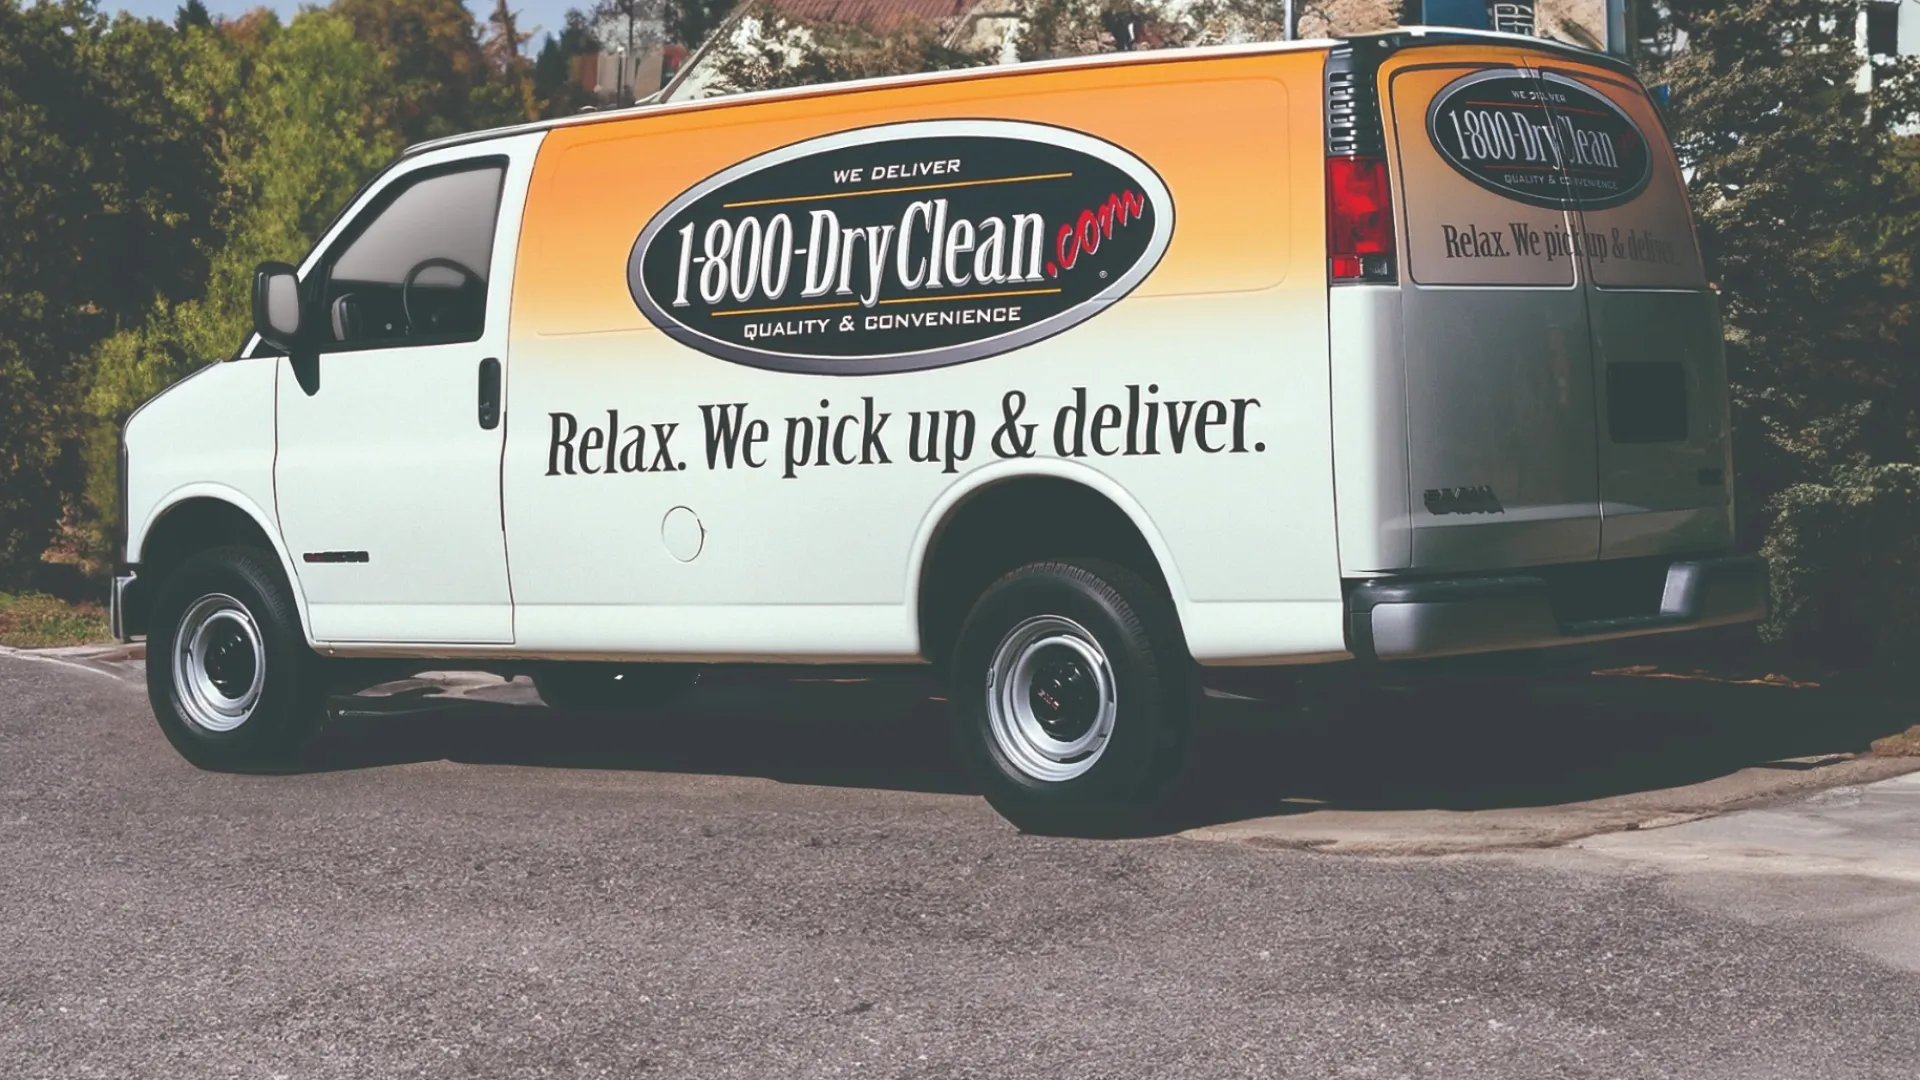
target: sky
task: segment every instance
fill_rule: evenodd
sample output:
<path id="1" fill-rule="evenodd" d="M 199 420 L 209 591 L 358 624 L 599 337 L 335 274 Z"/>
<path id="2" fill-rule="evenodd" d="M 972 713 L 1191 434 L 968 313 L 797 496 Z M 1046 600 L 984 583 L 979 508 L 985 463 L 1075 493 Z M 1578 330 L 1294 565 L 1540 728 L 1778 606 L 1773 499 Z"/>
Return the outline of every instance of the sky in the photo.
<path id="1" fill-rule="evenodd" d="M 527 46 L 530 51 L 537 51 L 548 32 L 557 35 L 563 27 L 568 7 L 588 7 L 591 0 L 509 0 L 510 8 L 519 14 L 519 30 L 533 33 Z M 202 0 L 214 16 L 236 16 L 254 8 L 263 6 L 275 9 L 283 19 L 291 17 L 302 5 L 294 0 Z M 100 7 L 103 11 L 124 10 L 134 15 L 171 21 L 184 0 L 102 0 Z M 465 0 L 467 6 L 482 23 L 493 9 L 493 0 Z"/>

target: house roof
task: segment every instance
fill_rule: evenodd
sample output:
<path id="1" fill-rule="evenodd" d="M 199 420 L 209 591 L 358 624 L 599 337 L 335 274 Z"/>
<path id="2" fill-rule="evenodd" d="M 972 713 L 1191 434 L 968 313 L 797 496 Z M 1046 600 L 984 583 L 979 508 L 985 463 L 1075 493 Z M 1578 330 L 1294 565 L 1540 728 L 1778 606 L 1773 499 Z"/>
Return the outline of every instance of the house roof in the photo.
<path id="1" fill-rule="evenodd" d="M 1008 65 L 987 66 L 868 78 L 833 84 L 758 91 L 687 101 L 661 101 L 651 97 L 628 107 L 589 112 L 436 138 L 407 147 L 400 159 L 439 149 L 563 127 L 618 121 L 641 115 L 677 114 L 729 107 L 742 103 L 837 95 L 886 86 L 920 85 L 1001 77 L 1014 70 L 1032 71 L 1183 62 L 1216 57 L 1264 55 L 1278 52 L 1324 50 L 1341 42 L 1378 41 L 1398 47 L 1420 44 L 1453 44 L 1476 41 L 1494 44 L 1507 43 L 1570 56 L 1638 78 L 1633 69 L 1618 58 L 1556 41 L 1490 31 L 1416 27 L 1390 33 L 1354 35 L 1341 39 L 1313 39 L 1136 51 L 1070 57 Z"/>

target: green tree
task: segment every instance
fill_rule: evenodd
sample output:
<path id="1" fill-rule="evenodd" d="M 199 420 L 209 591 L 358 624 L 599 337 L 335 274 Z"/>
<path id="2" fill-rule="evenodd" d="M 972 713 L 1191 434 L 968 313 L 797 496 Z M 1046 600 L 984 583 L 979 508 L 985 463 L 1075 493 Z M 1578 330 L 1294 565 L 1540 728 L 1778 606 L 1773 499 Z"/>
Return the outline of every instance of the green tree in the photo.
<path id="1" fill-rule="evenodd" d="M 667 40 L 681 44 L 690 50 L 697 49 L 734 9 L 736 0 L 670 0 L 665 4 L 664 21 Z"/>
<path id="2" fill-rule="evenodd" d="M 174 25 L 176 29 L 183 32 L 193 28 L 208 29 L 213 25 L 211 15 L 202 0 L 189 0 L 178 9 Z"/>
<path id="3" fill-rule="evenodd" d="M 937 25 L 915 25 L 881 35 L 858 25 L 814 22 L 791 18 L 765 2 L 746 13 L 758 33 L 716 43 L 706 60 L 716 73 L 709 86 L 715 94 L 822 84 L 879 76 L 978 66 L 994 62 L 991 52 L 950 45 Z"/>
<path id="4" fill-rule="evenodd" d="M 542 109 L 535 85 L 533 65 L 524 54 L 524 47 L 531 34 L 518 30 L 518 14 L 509 8 L 507 0 L 496 0 L 480 47 L 490 76 L 479 93 L 487 99 L 478 110 L 479 116 L 515 122 L 530 121 L 541 117 Z"/>
<path id="5" fill-rule="evenodd" d="M 581 85 L 574 75 L 575 58 L 595 52 L 597 48 L 585 13 L 577 9 L 569 9 L 561 34 L 548 36 L 536 58 L 534 66 L 534 82 L 535 94 L 545 116 L 552 117 L 570 114 L 596 102 L 591 87 Z"/>
<path id="6" fill-rule="evenodd" d="M 73 508 L 80 472 L 80 397 L 84 357 L 98 342 L 142 317 L 152 305 L 189 295 L 206 270 L 202 248 L 214 191 L 216 150 L 202 99 L 180 77 L 190 65 L 178 35 L 163 23 L 122 18 L 109 23 L 87 0 L 47 0 L 25 8 L 16 0 L 0 0 L 0 204 L 8 209 L 0 219 L 0 587 L 29 584 L 55 531 Z"/>
<path id="7" fill-rule="evenodd" d="M 1901 157 L 1895 126 L 1916 114 L 1914 62 L 1878 65 L 1870 92 L 1860 85 L 1864 62 L 1853 47 L 1854 5 L 1843 0 L 1666 0 L 1666 26 L 1639 26 L 1643 39 L 1686 42 L 1667 62 L 1654 52 L 1648 78 L 1672 83 L 1674 139 L 1687 166 L 1703 247 L 1723 298 L 1734 399 L 1741 532 L 1762 542 L 1774 568 L 1776 616 L 1766 629 L 1772 639 L 1838 658 L 1912 658 L 1920 641 L 1920 570 L 1910 541 L 1920 530 L 1920 299 L 1912 272 L 1920 223 L 1920 191 L 1912 161 Z"/>
<path id="8" fill-rule="evenodd" d="M 165 297 L 145 306 L 143 323 L 111 336 L 95 350 L 86 387 L 85 408 L 88 418 L 86 495 L 96 521 L 107 526 L 114 515 L 113 450 L 118 426 L 137 404 L 202 364 L 231 355 L 248 334 L 250 282 L 254 266 L 266 259 L 297 261 L 356 190 L 400 150 L 400 137 L 387 126 L 391 97 L 388 66 L 374 49 L 355 38 L 351 23 L 324 10 L 309 9 L 282 28 L 276 19 L 239 40 L 214 32 L 202 32 L 204 84 L 226 87 L 221 134 L 227 153 L 218 174 L 207 178 L 205 189 L 218 195 L 217 233 L 199 239 L 197 287 L 190 298 Z"/>
<path id="9" fill-rule="evenodd" d="M 1177 5 L 1167 0 L 1023 0 L 1023 23 L 1015 41 L 1016 54 L 1023 61 L 1209 43 L 1216 37 L 1210 25 L 1219 10 L 1217 4 Z M 1274 14 L 1265 7 L 1278 5 L 1250 5 L 1249 15 L 1256 18 Z"/>
<path id="10" fill-rule="evenodd" d="M 374 47 L 390 63 L 392 88 L 388 124 L 411 143 L 513 121 L 512 103 L 482 91 L 488 84 L 490 71 L 481 47 L 480 28 L 461 0 L 335 0 L 329 10 L 349 23 L 356 39 Z"/>
<path id="11" fill-rule="evenodd" d="M 1284 40 L 1286 33 L 1287 0 L 1020 0 L 1023 24 L 1014 44 L 1022 61 L 1121 51 Z M 1326 37 L 1388 29 L 1399 23 L 1402 4 L 1397 0 L 1295 0 L 1293 11 L 1297 38 Z"/>

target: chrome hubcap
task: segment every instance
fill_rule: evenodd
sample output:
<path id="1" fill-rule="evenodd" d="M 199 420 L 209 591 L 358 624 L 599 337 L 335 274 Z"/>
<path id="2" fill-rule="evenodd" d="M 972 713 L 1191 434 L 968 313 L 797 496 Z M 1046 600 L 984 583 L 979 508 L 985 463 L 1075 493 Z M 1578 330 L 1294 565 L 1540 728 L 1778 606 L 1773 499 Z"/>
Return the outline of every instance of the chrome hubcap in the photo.
<path id="1" fill-rule="evenodd" d="M 1072 620 L 1056 616 L 1037 616 L 1023 621 L 1008 632 L 996 650 L 988 676 L 988 719 L 995 744 L 1010 764 L 1032 779 L 1053 782 L 1069 781 L 1088 772 L 1105 752 L 1113 728 L 1117 697 L 1112 669 L 1101 646 L 1091 633 Z"/>
<path id="2" fill-rule="evenodd" d="M 261 697 L 266 667 L 264 647 L 256 621 L 238 600 L 225 594 L 211 594 L 196 601 L 182 616 L 175 638 L 172 658 L 174 681 L 186 720 L 210 733 L 230 732 L 246 722 Z"/>

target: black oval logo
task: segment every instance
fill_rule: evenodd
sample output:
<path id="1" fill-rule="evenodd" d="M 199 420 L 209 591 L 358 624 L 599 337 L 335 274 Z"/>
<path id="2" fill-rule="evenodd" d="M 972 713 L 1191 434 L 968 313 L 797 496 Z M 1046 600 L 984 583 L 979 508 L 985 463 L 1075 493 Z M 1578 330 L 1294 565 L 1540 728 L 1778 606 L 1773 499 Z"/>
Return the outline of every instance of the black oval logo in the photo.
<path id="1" fill-rule="evenodd" d="M 1144 162 L 1112 144 L 1076 131 L 1029 123 L 983 120 L 952 120 L 893 124 L 841 132 L 764 153 L 710 177 L 670 202 L 641 232 L 629 258 L 628 279 L 634 301 L 655 325 L 685 344 L 730 361 L 775 370 L 840 375 L 912 371 L 977 360 L 1044 339 L 1090 318 L 1135 288 L 1154 269 L 1170 242 L 1174 213 L 1165 183 Z"/>
<path id="2" fill-rule="evenodd" d="M 1601 209 L 1622 205 L 1639 195 L 1650 179 L 1651 158 L 1646 138 L 1627 115 L 1609 99 L 1573 79 L 1550 72 L 1499 69 L 1474 73 L 1452 82 L 1435 97 L 1428 114 L 1428 131 L 1433 144 L 1454 168 L 1484 188 L 1539 207 Z"/>

